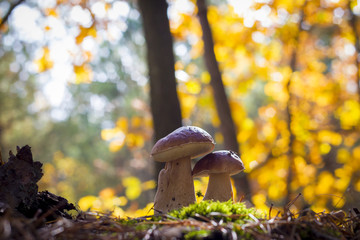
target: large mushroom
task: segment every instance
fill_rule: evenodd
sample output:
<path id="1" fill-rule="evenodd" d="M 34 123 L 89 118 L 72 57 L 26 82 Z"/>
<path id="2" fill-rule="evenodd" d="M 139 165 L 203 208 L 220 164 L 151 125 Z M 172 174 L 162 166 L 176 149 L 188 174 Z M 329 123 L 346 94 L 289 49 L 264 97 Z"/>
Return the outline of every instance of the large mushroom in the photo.
<path id="1" fill-rule="evenodd" d="M 244 170 L 244 165 L 240 158 L 235 152 L 226 150 L 216 151 L 205 156 L 196 163 L 193 169 L 193 177 L 198 177 L 209 176 L 209 181 L 205 196 L 204 196 L 203 200 L 226 201 L 233 199 L 233 195 L 231 183 L 230 176 L 238 173 Z"/>
<path id="2" fill-rule="evenodd" d="M 199 127 L 191 126 L 185 126 L 177 129 L 165 137 L 159 140 L 154 146 L 151 152 L 151 158 L 156 161 L 161 162 L 165 162 L 165 168 L 160 171 L 158 179 L 158 187 L 154 201 L 154 209 L 156 213 L 163 213 L 194 203 L 196 199 L 195 196 L 194 187 L 191 168 L 191 159 L 204 155 L 212 151 L 215 145 L 212 137 L 205 131 Z"/>

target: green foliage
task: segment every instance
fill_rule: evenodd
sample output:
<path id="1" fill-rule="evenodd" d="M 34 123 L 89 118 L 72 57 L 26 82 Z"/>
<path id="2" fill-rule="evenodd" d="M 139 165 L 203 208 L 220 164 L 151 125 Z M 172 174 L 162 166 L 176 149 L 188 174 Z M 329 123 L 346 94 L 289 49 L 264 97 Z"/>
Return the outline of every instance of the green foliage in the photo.
<path id="1" fill-rule="evenodd" d="M 117 219 L 117 222 L 120 224 L 127 226 L 134 226 L 138 224 L 139 222 L 139 220 L 130 218 L 121 218 Z M 145 228 L 140 227 L 145 225 L 139 225 L 139 229 L 148 229 L 147 227 Z"/>
<path id="2" fill-rule="evenodd" d="M 206 237 L 208 237 L 211 233 L 211 231 L 207 230 L 196 230 L 198 231 L 194 231 L 188 232 L 188 233 L 184 235 L 184 239 L 186 240 L 190 240 L 203 239 Z"/>
<path id="3" fill-rule="evenodd" d="M 222 220 L 226 222 L 234 222 L 239 224 L 243 224 L 249 221 L 253 221 L 249 214 L 250 214 L 257 218 L 261 218 L 262 214 L 253 208 L 247 208 L 244 203 L 238 202 L 234 203 L 230 200 L 226 202 L 223 202 L 206 200 L 199 203 L 195 203 L 188 206 L 184 207 L 179 210 L 174 210 L 169 213 L 169 215 L 180 219 L 186 219 L 191 217 L 195 217 L 202 216 L 212 219 L 218 220 Z"/>

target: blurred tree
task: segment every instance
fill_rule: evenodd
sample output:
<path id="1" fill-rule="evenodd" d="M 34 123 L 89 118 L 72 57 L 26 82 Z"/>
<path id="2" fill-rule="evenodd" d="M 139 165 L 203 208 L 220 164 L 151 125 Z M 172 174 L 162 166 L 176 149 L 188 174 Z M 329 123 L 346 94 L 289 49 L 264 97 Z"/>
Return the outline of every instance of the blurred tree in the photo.
<path id="1" fill-rule="evenodd" d="M 143 0 L 138 1 L 143 21 L 143 25 L 147 47 L 147 60 L 149 72 L 151 108 L 153 118 L 154 136 L 155 142 L 168 134 L 177 128 L 182 126 L 182 121 L 179 101 L 176 89 L 176 83 L 174 71 L 174 61 L 172 37 L 170 33 L 169 22 L 167 15 L 167 9 L 168 5 L 166 0 L 157 0 L 153 1 Z M 156 177 L 164 164 L 155 163 L 155 175 Z"/>
<path id="2" fill-rule="evenodd" d="M 291 124 L 293 122 L 292 115 L 294 97 L 291 89 L 292 83 L 292 75 L 296 72 L 297 68 L 297 53 L 299 45 L 299 38 L 302 28 L 303 23 L 304 25 L 304 8 L 305 10 L 307 0 L 305 0 L 304 4 L 300 10 L 300 18 L 297 29 L 297 32 L 293 34 L 293 38 L 291 43 L 292 47 L 290 58 L 289 66 L 291 71 L 288 81 L 286 85 L 286 89 L 288 97 L 286 108 L 286 117 L 287 127 L 289 134 L 289 145 L 288 149 L 287 156 L 289 160 L 289 166 L 287 176 L 287 182 L 286 180 L 287 185 L 286 196 L 284 200 L 284 204 L 288 204 L 292 199 L 292 193 L 291 182 L 293 181 L 294 173 L 294 146 L 295 136 Z"/>
<path id="3" fill-rule="evenodd" d="M 212 90 L 220 123 L 220 129 L 224 139 L 224 147 L 229 150 L 239 153 L 239 146 L 236 135 L 236 131 L 224 86 L 222 78 L 214 52 L 214 43 L 210 26 L 207 17 L 207 8 L 205 0 L 197 0 L 198 14 L 202 30 L 202 38 L 204 42 L 204 57 L 206 66 L 211 78 L 210 83 Z M 247 200 L 251 200 L 251 191 L 249 183 L 245 173 L 234 175 L 235 185 L 237 187 L 238 199 L 243 197 Z"/>
<path id="4" fill-rule="evenodd" d="M 74 196 L 96 191 L 105 186 L 114 186 L 113 191 L 101 191 L 101 195 L 124 194 L 135 202 L 127 203 L 132 209 L 154 198 L 140 199 L 139 193 L 150 186 L 140 186 L 152 175 L 152 163 L 148 159 L 153 131 L 170 118 L 169 123 L 176 123 L 153 138 L 158 139 L 181 125 L 180 112 L 171 110 L 168 97 L 180 101 L 184 123 L 203 126 L 214 136 L 218 149 L 225 147 L 225 136 L 221 131 L 221 121 L 214 99 L 210 74 L 204 65 L 204 43 L 195 0 L 168 0 L 168 13 L 176 58 L 175 66 L 171 56 L 169 60 L 160 59 L 166 53 L 172 53 L 171 40 L 168 31 L 145 30 L 145 34 L 154 34 L 167 40 L 146 44 L 150 50 L 165 46 L 154 55 L 148 53 L 150 82 L 147 79 L 144 40 L 138 7 L 134 1 L 77 1 L 33 1 L 25 1 L 15 9 L 1 29 L 1 51 L 5 50 L 12 54 L 1 54 L 0 68 L 1 107 L 0 123 L 4 126 L 11 123 L 11 128 L 3 127 L 1 143 L 5 153 L 16 145 L 31 144 L 36 159 L 49 163 L 46 168 L 50 175 L 46 182 L 60 192 L 75 186 Z M 351 207 L 360 200 L 360 151 L 359 56 L 358 38 L 360 7 L 356 1 L 311 0 L 303 7 L 305 0 L 295 1 L 275 0 L 271 1 L 212 1 L 207 8 L 207 16 L 214 44 L 213 49 L 234 123 L 234 129 L 252 189 L 251 201 L 258 207 L 266 209 L 271 203 L 282 207 L 290 193 L 304 193 L 293 206 L 299 209 L 310 204 L 314 210 Z M 154 91 L 153 111 L 164 104 L 167 117 L 152 121 L 148 91 L 152 84 L 151 76 L 166 70 L 172 72 L 165 78 L 156 77 L 157 87 L 170 83 L 172 92 L 158 99 Z M 57 93 L 58 88 L 46 88 L 57 81 L 68 86 L 63 104 L 52 106 L 44 93 L 50 89 Z M 1 15 L 3 20 L 11 6 L 10 1 L 0 1 Z M 169 25 L 166 15 L 166 3 L 162 3 L 160 21 Z M 149 1 L 140 3 L 150 8 L 160 3 Z M 144 25 L 159 25 L 144 19 Z M 139 179 L 131 178 L 125 181 L 131 175 L 136 175 Z M 154 68 L 155 62 L 164 68 Z M 176 83 L 171 68 L 175 68 Z M 71 165 L 80 171 L 71 171 Z M 301 18 L 301 10 L 305 17 Z"/>
<path id="5" fill-rule="evenodd" d="M 221 71 L 224 85 L 227 90 L 230 107 L 237 130 L 237 137 L 253 190 L 252 199 L 255 205 L 262 207 L 270 202 L 281 205 L 293 197 L 287 193 L 303 193 L 304 199 L 297 199 L 296 207 L 302 207 L 304 203 L 311 204 L 314 209 L 351 206 L 360 188 L 359 176 L 351 168 L 358 169 L 359 159 L 358 150 L 359 138 L 358 134 L 359 112 L 358 96 L 357 37 L 350 20 L 349 1 L 306 1 L 289 2 L 280 0 L 266 3 L 255 1 L 249 4 L 227 3 L 214 3 L 208 7 L 208 18 L 214 39 L 214 52 Z M 189 73 L 189 78 L 184 85 L 193 87 L 197 81 L 203 88 L 197 92 L 192 88 L 185 89 L 197 97 L 194 106 L 200 106 L 192 119 L 199 122 L 209 122 L 201 113 L 207 112 L 213 117 L 210 121 L 216 129 L 220 123 L 213 112 L 214 106 L 209 100 L 211 93 L 208 89 L 209 79 L 205 70 L 200 67 L 194 70 L 194 65 L 199 63 L 199 58 L 202 54 L 201 27 L 196 18 L 196 8 L 188 8 L 181 11 L 173 18 L 172 31 L 179 45 L 186 46 L 190 49 L 191 59 L 183 57 L 177 62 L 178 69 Z M 350 1 L 350 9 L 357 17 L 359 13 L 359 5 L 354 1 Z M 215 132 L 219 148 L 222 138 Z M 306 17 L 302 19 L 301 10 Z M 355 22 L 357 30 L 360 23 Z"/>
<path id="6" fill-rule="evenodd" d="M 359 97 L 359 101 L 360 99 L 360 70 L 359 72 L 360 66 L 360 41 L 358 25 L 359 20 L 359 16 L 355 14 L 351 5 L 352 5 L 352 1 L 350 0 L 349 0 L 347 5 L 349 13 L 349 19 L 348 17 L 349 25 L 351 26 L 355 41 L 354 45 L 356 50 L 357 56 L 355 59 L 356 66 L 358 74 L 356 74 L 356 79 L 357 89 Z"/>
<path id="7" fill-rule="evenodd" d="M 34 101 L 34 95 L 38 88 L 34 78 L 34 76 L 29 75 L 24 71 L 20 71 L 24 67 L 24 63 L 14 63 L 16 55 L 13 51 L 9 51 L 1 45 L 0 56 L 1 56 L 0 67 L 0 136 L 0 148 L 3 153 L 3 158 L 5 162 L 8 156 L 7 152 L 12 148 L 17 146 L 8 143 L 10 138 L 22 138 L 26 139 L 35 133 L 32 122 L 37 116 L 37 114 L 28 112 L 29 105 Z M 25 129 L 21 130 L 19 126 L 24 126 Z M 25 47 L 21 50 L 26 52 Z M 26 79 L 23 77 L 25 76 L 29 77 Z M 24 144 L 19 142 L 18 144 Z"/>

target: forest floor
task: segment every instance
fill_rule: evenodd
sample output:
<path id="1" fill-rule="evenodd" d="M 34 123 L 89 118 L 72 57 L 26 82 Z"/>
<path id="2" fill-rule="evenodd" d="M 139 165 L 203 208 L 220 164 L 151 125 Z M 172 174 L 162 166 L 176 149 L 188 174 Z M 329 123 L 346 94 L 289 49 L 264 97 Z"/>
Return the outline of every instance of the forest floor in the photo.
<path id="1" fill-rule="evenodd" d="M 59 239 L 322 239 L 326 240 L 339 239 L 360 239 L 360 211 L 356 208 L 351 209 L 348 213 L 341 211 L 316 213 L 310 210 L 305 210 L 295 215 L 286 207 L 282 213 L 278 213 L 276 217 L 269 218 L 260 214 L 254 209 L 248 209 L 242 203 L 222 202 L 203 202 L 191 205 L 180 210 L 154 216 L 147 216 L 136 218 L 116 218 L 108 214 L 103 214 L 92 212 L 81 212 L 65 199 L 48 192 L 38 192 L 36 183 L 42 176 L 41 163 L 33 161 L 30 147 L 17 148 L 17 155 L 11 154 L 8 162 L 0 161 L 0 239 L 22 239 L 26 240 Z"/>

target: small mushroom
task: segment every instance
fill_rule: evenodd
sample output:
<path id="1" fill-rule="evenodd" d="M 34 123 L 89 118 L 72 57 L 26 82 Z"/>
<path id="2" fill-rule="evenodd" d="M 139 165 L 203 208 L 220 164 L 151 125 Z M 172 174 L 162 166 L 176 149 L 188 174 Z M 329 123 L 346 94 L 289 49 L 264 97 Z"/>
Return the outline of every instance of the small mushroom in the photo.
<path id="1" fill-rule="evenodd" d="M 158 187 L 154 201 L 154 209 L 156 213 L 164 213 L 190 204 L 196 202 L 191 167 L 191 159 L 204 155 L 212 151 L 215 145 L 212 137 L 205 131 L 199 127 L 191 126 L 185 126 L 177 129 L 165 137 L 159 140 L 154 146 L 151 152 L 151 158 L 156 161 L 161 162 L 166 162 L 165 168 L 160 171 L 158 179 Z"/>
<path id="2" fill-rule="evenodd" d="M 238 173 L 244 170 L 244 165 L 240 158 L 235 152 L 226 150 L 216 151 L 205 156 L 196 163 L 193 169 L 193 177 L 198 177 L 209 176 L 209 181 L 206 193 L 203 200 L 226 201 L 233 198 L 232 186 L 231 185 L 230 176 Z"/>

